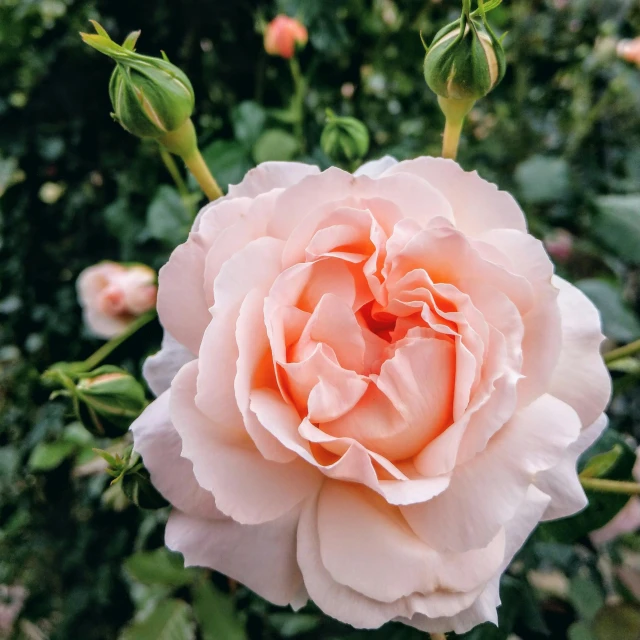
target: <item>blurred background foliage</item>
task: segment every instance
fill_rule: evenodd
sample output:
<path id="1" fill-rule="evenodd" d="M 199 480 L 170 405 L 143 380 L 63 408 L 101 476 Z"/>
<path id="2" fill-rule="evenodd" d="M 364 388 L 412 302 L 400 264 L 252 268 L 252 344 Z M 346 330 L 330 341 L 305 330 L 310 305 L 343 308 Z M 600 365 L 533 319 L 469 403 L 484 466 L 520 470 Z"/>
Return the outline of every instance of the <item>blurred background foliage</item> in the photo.
<path id="1" fill-rule="evenodd" d="M 371 159 L 388 153 L 400 158 L 439 153 L 443 117 L 422 78 L 421 30 L 427 40 L 460 10 L 454 0 L 291 0 L 269 1 L 157 0 L 153 3 L 97 0 L 0 0 L 0 636 L 23 639 L 228 640 L 299 638 L 411 640 L 425 635 L 394 624 L 374 632 L 356 631 L 324 617 L 311 605 L 298 614 L 271 606 L 222 576 L 182 567 L 182 560 L 161 547 L 166 511 L 144 512 L 130 505 L 119 486 L 112 487 L 92 447 L 119 449 L 121 442 L 95 440 L 40 383 L 38 374 L 55 361 L 85 358 L 100 344 L 83 329 L 73 283 L 81 269 L 102 259 L 145 262 L 158 269 L 189 230 L 191 209 L 201 197 L 193 183 L 193 202 L 181 200 L 152 143 L 140 143 L 110 120 L 107 87 L 111 64 L 83 45 L 77 34 L 95 18 L 119 41 L 132 29 L 143 29 L 138 50 L 155 55 L 161 49 L 191 77 L 197 96 L 196 123 L 204 155 L 223 187 L 236 182 L 257 162 L 270 159 L 303 159 L 325 167 L 331 162 L 318 147 L 326 108 L 364 120 L 372 135 Z M 615 58 L 616 40 L 640 34 L 640 8 L 635 0 L 508 0 L 492 14 L 493 23 L 507 34 L 508 73 L 502 84 L 473 110 L 466 124 L 459 161 L 514 194 L 527 213 L 532 233 L 551 242 L 560 232 L 566 251 L 556 251 L 558 271 L 579 285 L 601 309 L 606 336 L 614 344 L 640 338 L 640 70 Z M 636 640 L 640 637 L 640 535 L 631 532 L 596 548 L 586 533 L 610 519 L 627 501 L 599 495 L 588 512 L 566 522 L 540 527 L 503 578 L 500 630 L 486 624 L 465 636 L 469 640 L 541 639 Z M 597 449 L 607 477 L 630 478 L 640 431 L 639 361 L 629 358 L 617 368 L 610 431 Z M 309 28 L 310 43 L 299 59 L 310 83 L 305 98 L 305 144 L 295 137 L 285 109 L 293 89 L 286 62 L 264 54 L 259 26 L 279 12 L 299 17 Z M 158 348 L 160 328 L 151 324 L 110 358 L 137 375 L 143 358 Z"/>

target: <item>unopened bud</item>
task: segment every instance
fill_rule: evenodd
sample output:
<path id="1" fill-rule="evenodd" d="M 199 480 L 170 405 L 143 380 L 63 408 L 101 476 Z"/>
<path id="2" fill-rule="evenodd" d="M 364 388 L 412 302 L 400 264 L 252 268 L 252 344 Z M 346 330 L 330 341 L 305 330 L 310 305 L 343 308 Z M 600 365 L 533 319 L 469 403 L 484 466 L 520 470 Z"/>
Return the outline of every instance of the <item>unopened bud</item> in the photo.
<path id="1" fill-rule="evenodd" d="M 270 22 L 265 29 L 264 38 L 264 47 L 266 52 L 271 55 L 280 56 L 286 59 L 291 59 L 294 55 L 297 48 L 302 48 L 307 44 L 308 38 L 307 29 L 297 20 L 288 16 L 283 15 L 279 15 Z"/>
<path id="2" fill-rule="evenodd" d="M 92 372 L 82 375 L 75 388 L 74 394 L 76 410 L 79 418 L 90 432 L 99 437 L 117 437 L 122 435 L 126 432 L 130 425 L 140 414 L 147 404 L 143 387 L 136 379 L 125 371 L 112 366 L 103 366 Z"/>
<path id="3" fill-rule="evenodd" d="M 617 45 L 617 55 L 624 60 L 635 64 L 640 67 L 640 37 L 636 37 L 638 38 L 621 40 Z"/>
<path id="4" fill-rule="evenodd" d="M 356 118 L 336 116 L 331 110 L 327 110 L 327 120 L 321 136 L 321 147 L 326 154 L 333 159 L 352 161 L 362 159 L 369 151 L 370 138 L 368 130 L 365 124 Z"/>
<path id="5" fill-rule="evenodd" d="M 139 508 L 153 510 L 162 508 L 169 504 L 155 488 L 152 484 L 148 470 L 143 466 L 137 465 L 138 468 L 125 473 L 122 477 L 122 487 L 123 491 L 129 500 Z"/>
<path id="6" fill-rule="evenodd" d="M 573 236 L 569 231 L 561 228 L 557 228 L 544 236 L 543 241 L 545 247 L 550 256 L 560 263 L 566 262 L 572 257 L 574 241 Z"/>
<path id="7" fill-rule="evenodd" d="M 84 42 L 113 59 L 116 65 L 109 83 L 109 92 L 114 112 L 113 117 L 129 132 L 139 137 L 161 139 L 187 125 L 194 108 L 195 99 L 192 86 L 186 75 L 177 67 L 169 62 L 164 53 L 162 59 L 138 54 L 133 51 L 139 32 L 134 32 L 127 38 L 122 46 L 115 43 L 97 22 L 91 21 L 98 33 L 94 34 L 80 34 Z"/>
<path id="8" fill-rule="evenodd" d="M 506 65 L 504 49 L 489 27 L 483 12 L 481 22 L 470 14 L 463 13 L 461 18 L 445 27 L 437 33 L 426 55 L 424 63 L 424 76 L 428 85 L 439 97 L 454 100 L 476 100 L 485 96 L 501 81 L 505 73 Z"/>

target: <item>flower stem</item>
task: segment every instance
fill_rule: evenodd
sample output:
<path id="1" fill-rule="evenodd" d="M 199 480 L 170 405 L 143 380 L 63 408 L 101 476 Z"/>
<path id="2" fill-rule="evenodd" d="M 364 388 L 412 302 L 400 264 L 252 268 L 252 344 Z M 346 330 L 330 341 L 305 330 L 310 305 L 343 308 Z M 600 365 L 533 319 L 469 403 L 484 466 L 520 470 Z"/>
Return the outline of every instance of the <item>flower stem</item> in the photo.
<path id="1" fill-rule="evenodd" d="M 103 345 L 83 362 L 83 370 L 88 371 L 96 367 L 119 346 L 140 329 L 153 320 L 158 313 L 154 310 L 146 313 L 140 316 L 136 319 L 127 327 L 123 333 L 113 338 Z"/>
<path id="2" fill-rule="evenodd" d="M 306 87 L 306 82 L 297 59 L 293 56 L 290 60 L 290 67 L 294 88 L 294 94 L 292 100 L 292 110 L 294 118 L 294 133 L 299 143 L 301 152 L 304 152 L 306 141 L 304 135 L 304 98 Z"/>
<path id="3" fill-rule="evenodd" d="M 614 361 L 630 356 L 640 351 L 640 339 L 639 339 L 605 353 L 603 356 L 605 363 L 609 364 Z"/>
<path id="4" fill-rule="evenodd" d="M 194 211 L 187 186 L 173 157 L 164 147 L 160 145 L 159 150 L 161 157 L 166 168 L 172 178 L 181 197 L 184 206 L 188 213 L 191 219 L 194 217 Z"/>
<path id="5" fill-rule="evenodd" d="M 585 489 L 598 492 L 623 494 L 632 495 L 640 495 L 640 483 L 629 481 L 621 481 L 597 478 L 580 478 L 580 482 Z"/>
<path id="6" fill-rule="evenodd" d="M 445 126 L 443 138 L 442 157 L 456 160 L 458 146 L 465 118 L 475 103 L 475 100 L 461 100 L 439 97 L 438 102 L 441 109 L 445 116 Z"/>
<path id="7" fill-rule="evenodd" d="M 442 149 L 442 157 L 455 160 L 457 155 L 458 147 L 463 124 L 463 120 L 454 121 L 448 118 L 447 117 L 445 124 Z"/>
<path id="8" fill-rule="evenodd" d="M 209 170 L 198 148 L 187 157 L 183 157 L 186 166 L 191 172 L 208 198 L 212 201 L 223 196 L 223 192 Z"/>
<path id="9" fill-rule="evenodd" d="M 431 633 L 430 635 L 430 639 L 433 640 L 446 640 L 446 636 L 445 634 L 437 633 Z"/>

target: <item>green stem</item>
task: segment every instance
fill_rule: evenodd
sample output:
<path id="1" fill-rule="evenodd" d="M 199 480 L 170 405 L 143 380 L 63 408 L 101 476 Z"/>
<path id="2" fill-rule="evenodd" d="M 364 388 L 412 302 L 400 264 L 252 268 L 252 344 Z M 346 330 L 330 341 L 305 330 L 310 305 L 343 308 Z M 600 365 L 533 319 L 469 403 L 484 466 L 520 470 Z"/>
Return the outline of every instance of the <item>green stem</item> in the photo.
<path id="1" fill-rule="evenodd" d="M 164 147 L 160 145 L 159 149 L 161 157 L 166 168 L 172 178 L 181 197 L 184 206 L 188 213 L 190 218 L 194 218 L 194 209 L 187 186 L 173 157 Z"/>
<path id="2" fill-rule="evenodd" d="M 96 367 L 119 346 L 140 329 L 153 320 L 157 316 L 157 312 L 153 310 L 142 315 L 137 318 L 127 327 L 123 333 L 113 338 L 103 345 L 83 362 L 83 370 L 88 371 Z"/>
<path id="3" fill-rule="evenodd" d="M 440 97 L 438 99 L 439 105 L 446 118 L 443 139 L 442 154 L 443 158 L 456 159 L 459 142 L 465 118 L 475 103 L 475 100 L 459 100 Z"/>
<path id="4" fill-rule="evenodd" d="M 183 158 L 186 166 L 191 172 L 208 198 L 212 201 L 223 196 L 223 192 L 208 168 L 198 148 L 188 156 Z"/>
<path id="5" fill-rule="evenodd" d="M 640 483 L 628 481 L 620 481 L 596 478 L 580 478 L 580 482 L 585 489 L 598 492 L 623 494 L 630 495 L 640 495 Z"/>
<path id="6" fill-rule="evenodd" d="M 628 344 L 617 348 L 605 353 L 603 356 L 605 363 L 609 364 L 610 363 L 623 358 L 631 356 L 640 351 L 640 339 Z"/>
<path id="7" fill-rule="evenodd" d="M 306 82 L 302 73 L 297 59 L 294 57 L 290 59 L 290 68 L 294 86 L 294 94 L 292 100 L 292 109 L 294 117 L 294 132 L 300 146 L 301 151 L 304 152 L 306 145 L 306 141 L 304 135 L 304 99 L 306 87 Z"/>

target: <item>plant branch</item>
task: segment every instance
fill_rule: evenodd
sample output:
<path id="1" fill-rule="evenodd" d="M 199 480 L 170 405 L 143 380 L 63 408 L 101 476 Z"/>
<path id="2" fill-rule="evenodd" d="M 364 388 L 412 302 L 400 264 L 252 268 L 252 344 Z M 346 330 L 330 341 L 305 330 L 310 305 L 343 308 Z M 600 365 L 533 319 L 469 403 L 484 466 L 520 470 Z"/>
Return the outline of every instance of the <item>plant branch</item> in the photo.
<path id="1" fill-rule="evenodd" d="M 631 495 L 640 495 L 640 483 L 629 481 L 621 481 L 597 478 L 581 478 L 580 479 L 583 488 L 593 491 L 607 493 L 613 493 Z"/>
<path id="2" fill-rule="evenodd" d="M 137 318 L 127 327 L 123 333 L 113 338 L 103 345 L 83 362 L 83 367 L 86 372 L 96 367 L 119 346 L 140 329 L 153 320 L 157 316 L 157 312 L 153 310 L 142 315 Z"/>
<path id="3" fill-rule="evenodd" d="M 640 339 L 619 347 L 607 352 L 603 355 L 604 361 L 608 364 L 612 362 L 635 354 L 640 351 Z"/>

